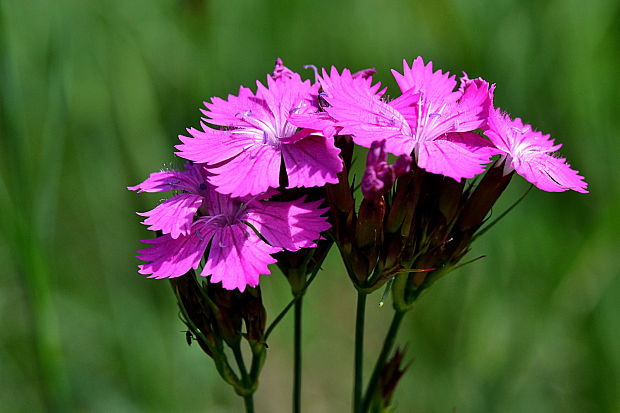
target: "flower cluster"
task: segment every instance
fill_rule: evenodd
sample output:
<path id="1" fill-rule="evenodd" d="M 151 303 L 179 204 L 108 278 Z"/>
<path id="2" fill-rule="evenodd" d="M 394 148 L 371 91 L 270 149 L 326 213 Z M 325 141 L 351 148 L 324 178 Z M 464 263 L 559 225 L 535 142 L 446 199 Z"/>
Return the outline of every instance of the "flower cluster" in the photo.
<path id="1" fill-rule="evenodd" d="M 392 71 L 401 93 L 388 100 L 385 88 L 373 81 L 374 68 L 361 71 L 314 69 L 314 80 L 305 80 L 277 60 L 273 73 L 253 89 L 241 87 L 236 95 L 206 101 L 199 128 L 187 128 L 188 135 L 181 135 L 176 154 L 185 161 L 183 168 L 152 173 L 145 181 L 128 189 L 140 192 L 173 192 L 172 196 L 148 212 L 140 213 L 148 229 L 157 233 L 138 254 L 139 272 L 153 278 L 170 278 L 182 319 L 187 327 L 187 344 L 195 341 L 214 362 L 219 374 L 243 398 L 250 412 L 270 333 L 293 305 L 295 313 L 295 340 L 294 405 L 299 406 L 301 375 L 301 300 L 333 244 L 337 246 L 349 277 L 358 293 L 355 341 L 354 411 L 389 409 L 394 388 L 404 372 L 402 350 L 389 357 L 402 318 L 424 291 L 457 266 L 477 236 L 489 229 L 496 220 L 485 225 L 489 212 L 516 172 L 541 190 L 587 192 L 587 183 L 557 152 L 561 146 L 547 136 L 496 108 L 493 101 L 495 86 L 480 78 L 457 77 L 438 70 L 418 56 L 411 64 L 404 62 L 402 72 Z M 366 296 L 384 285 L 392 294 L 394 318 L 362 398 L 363 327 Z M 268 326 L 258 279 L 276 262 L 290 283 L 293 299 Z M 351 176 L 355 149 L 369 148 L 361 183 Z M 250 347 L 251 363 L 247 369 L 240 345 L 244 339 Z M 233 354 L 237 369 L 231 367 L 229 354 Z"/>
<path id="2" fill-rule="evenodd" d="M 494 107 L 493 96 L 495 86 L 480 78 L 471 79 L 465 74 L 458 81 L 454 75 L 437 70 L 418 56 L 411 65 L 404 61 L 402 72 L 392 71 L 401 93 L 397 98 L 387 99 L 379 83 L 372 83 L 372 68 L 355 74 L 346 69 L 315 70 L 315 81 L 304 80 L 277 60 L 273 74 L 267 76 L 266 85 L 257 81 L 256 91 L 244 87 L 226 99 L 214 98 L 206 103 L 200 128 L 187 128 L 189 136 L 180 136 L 176 154 L 188 161 L 183 170 L 156 172 L 140 184 L 129 188 L 140 192 L 174 191 L 175 195 L 143 215 L 149 230 L 157 231 L 160 236 L 144 241 L 150 247 L 139 251 L 140 273 L 156 278 L 178 277 L 193 269 L 229 290 L 258 285 L 260 275 L 269 273 L 268 265 L 277 262 L 272 255 L 283 250 L 294 251 L 313 246 L 338 218 L 333 212 L 329 223 L 320 199 L 306 202 L 302 192 L 308 188 L 325 188 L 333 210 L 333 188 L 351 188 L 346 180 L 353 143 L 370 149 L 367 167 L 361 184 L 369 220 L 379 211 L 383 222 L 382 200 L 400 175 L 410 180 L 421 172 L 449 178 L 457 183 L 483 173 L 494 158 L 492 169 L 501 168 L 502 176 L 516 172 L 542 190 L 587 192 L 584 180 L 565 160 L 555 154 L 560 147 L 549 137 Z M 278 194 L 295 189 L 302 196 L 296 200 L 276 201 Z M 393 166 L 387 164 L 386 152 L 400 157 Z M 356 232 L 368 237 L 368 228 L 358 228 Z"/>

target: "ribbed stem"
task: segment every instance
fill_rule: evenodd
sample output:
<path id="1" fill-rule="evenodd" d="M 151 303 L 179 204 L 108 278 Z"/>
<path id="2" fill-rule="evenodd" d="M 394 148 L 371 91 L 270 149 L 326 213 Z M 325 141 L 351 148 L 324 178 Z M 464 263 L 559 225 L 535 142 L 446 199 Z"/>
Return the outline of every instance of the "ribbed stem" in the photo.
<path id="1" fill-rule="evenodd" d="M 358 290 L 357 301 L 355 333 L 355 343 L 354 366 L 353 406 L 353 413 L 358 413 L 360 410 L 360 406 L 362 394 L 363 366 L 363 354 L 364 334 L 365 312 L 367 294 Z"/>
<path id="2" fill-rule="evenodd" d="M 294 310 L 294 369 L 293 392 L 293 413 L 301 413 L 301 385 L 302 379 L 301 375 L 302 367 L 302 345 L 301 341 L 302 323 L 302 308 L 303 298 L 301 295 L 295 303 Z"/>

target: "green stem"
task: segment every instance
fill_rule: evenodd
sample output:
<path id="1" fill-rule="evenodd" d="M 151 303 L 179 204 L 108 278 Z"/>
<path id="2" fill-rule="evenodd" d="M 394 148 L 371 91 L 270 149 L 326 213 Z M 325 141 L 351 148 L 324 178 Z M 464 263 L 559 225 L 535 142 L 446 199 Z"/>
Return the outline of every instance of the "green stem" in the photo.
<path id="1" fill-rule="evenodd" d="M 385 338 L 379 357 L 378 357 L 365 393 L 362 405 L 361 413 L 367 412 L 370 406 L 371 401 L 377 385 L 381 371 L 392 349 L 401 323 L 406 313 L 405 311 L 395 311 L 391 324 Z"/>
<path id="2" fill-rule="evenodd" d="M 363 353 L 364 331 L 365 313 L 367 293 L 358 290 L 357 301 L 355 333 L 355 343 L 354 366 L 354 377 L 353 400 L 353 412 L 358 413 L 360 410 L 360 405 L 362 393 L 363 365 Z"/>
<path id="3" fill-rule="evenodd" d="M 302 295 L 295 303 L 294 314 L 294 371 L 293 394 L 293 413 L 301 413 L 301 381 L 302 359 L 301 339 L 302 323 Z"/>
<path id="4" fill-rule="evenodd" d="M 237 364 L 239 369 L 242 380 L 245 386 L 249 386 L 248 379 L 248 375 L 247 371 L 239 343 L 238 344 L 232 347 L 232 350 Z"/>
<path id="5" fill-rule="evenodd" d="M 265 342 L 277 325 L 284 317 L 288 312 L 304 295 L 306 290 L 316 277 L 320 269 L 318 265 L 316 269 L 310 276 L 304 286 L 301 290 L 287 305 L 278 315 L 265 331 Z"/>
<path id="6" fill-rule="evenodd" d="M 254 413 L 254 411 L 253 394 L 250 394 L 243 397 L 246 413 Z"/>

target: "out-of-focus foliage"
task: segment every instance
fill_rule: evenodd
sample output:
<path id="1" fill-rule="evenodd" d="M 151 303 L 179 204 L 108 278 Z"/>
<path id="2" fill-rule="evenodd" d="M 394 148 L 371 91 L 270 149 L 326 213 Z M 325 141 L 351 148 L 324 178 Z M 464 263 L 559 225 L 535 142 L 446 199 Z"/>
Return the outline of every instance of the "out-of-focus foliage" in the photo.
<path id="1" fill-rule="evenodd" d="M 305 64 L 346 66 L 356 70 L 371 66 L 379 70 L 378 79 L 393 85 L 388 69 L 421 55 L 444 70 L 465 71 L 497 83 L 496 104 L 565 143 L 562 152 L 590 183 L 591 195 L 533 193 L 508 217 L 476 244 L 471 256 L 488 256 L 446 278 L 418 303 L 398 341 L 409 342 L 407 357 L 414 361 L 396 392 L 397 412 L 553 412 L 620 412 L 620 253 L 619 107 L 620 97 L 620 3 L 613 0 L 491 1 L 438 0 L 433 2 L 173 0 L 40 1 L 0 1 L 0 411 L 237 411 L 242 403 L 219 379 L 210 361 L 194 345 L 188 349 L 168 282 L 139 277 L 133 255 L 146 233 L 134 212 L 149 209 L 159 198 L 135 195 L 123 189 L 145 178 L 150 171 L 177 163 L 170 148 L 184 128 L 198 123 L 200 102 L 212 96 L 223 96 L 264 77 L 278 55 L 295 71 Z M 349 410 L 355 295 L 334 255 L 310 291 L 306 304 L 304 402 L 307 413 Z M 292 335 L 288 318 L 271 338 L 267 362 L 256 401 L 258 411 L 288 411 L 290 401 Z M 369 362 L 374 358 L 390 316 L 388 308 L 373 307 L 371 295 L 367 345 Z M 261 280 L 271 318 L 289 300 L 287 282 L 276 273 Z M 502 201 L 505 207 L 528 186 L 518 178 Z"/>

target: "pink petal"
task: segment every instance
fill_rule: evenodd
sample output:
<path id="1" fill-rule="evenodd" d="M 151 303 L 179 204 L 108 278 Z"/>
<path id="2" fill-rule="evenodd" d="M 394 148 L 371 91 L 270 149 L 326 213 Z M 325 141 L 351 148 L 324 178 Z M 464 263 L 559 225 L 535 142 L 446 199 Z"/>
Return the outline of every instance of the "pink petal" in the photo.
<path id="1" fill-rule="evenodd" d="M 472 131 L 485 125 L 489 108 L 492 103 L 493 88 L 488 83 L 481 79 L 470 80 L 464 77 L 459 93 L 453 91 L 456 84 L 455 77 L 440 71 L 433 72 L 431 62 L 427 66 L 419 56 L 413 63 L 410 69 L 405 61 L 402 75 L 396 71 L 392 71 L 399 86 L 404 93 L 417 94 L 419 101 L 415 106 L 418 111 L 413 117 L 411 107 L 402 108 L 402 102 L 395 102 L 391 105 L 398 109 L 407 119 L 410 125 L 415 126 L 414 133 L 417 141 L 426 141 L 436 139 L 447 133 Z"/>
<path id="2" fill-rule="evenodd" d="M 294 72 L 284 65 L 282 59 L 278 57 L 275 63 L 273 72 L 272 77 L 277 80 L 281 78 L 285 78 L 289 79 L 294 77 L 296 73 Z"/>
<path id="3" fill-rule="evenodd" d="M 530 124 L 524 124 L 520 118 L 515 118 L 513 121 L 508 114 L 502 114 L 500 109 L 495 109 L 490 112 L 488 123 L 488 129 L 485 133 L 497 148 L 511 155 L 516 156 L 525 151 L 550 153 L 559 150 L 562 145 L 556 145 L 553 139 L 548 134 L 544 135 L 540 132 L 534 131 Z"/>
<path id="4" fill-rule="evenodd" d="M 290 202 L 255 202 L 248 208 L 247 221 L 254 226 L 259 233 L 273 246 L 283 248 L 294 252 L 301 248 L 312 247 L 316 245 L 316 240 L 320 239 L 320 233 L 330 228 L 327 218 L 322 216 L 329 208 L 320 208 L 321 201 L 304 203 L 304 198 Z"/>
<path id="5" fill-rule="evenodd" d="M 450 177 L 458 181 L 463 178 L 471 178 L 484 171 L 484 165 L 490 161 L 490 157 L 497 152 L 490 144 L 487 140 L 472 132 L 473 133 L 450 133 L 446 137 L 430 141 L 421 142 L 416 149 L 417 155 L 418 165 L 422 168 L 429 172 Z"/>
<path id="6" fill-rule="evenodd" d="M 549 136 L 533 130 L 531 126 L 522 122 L 519 118 L 512 120 L 509 115 L 501 113 L 500 109 L 495 109 L 490 112 L 488 123 L 489 128 L 485 133 L 498 149 L 507 154 L 507 160 L 514 169 L 527 180 L 542 190 L 554 192 L 563 191 L 571 189 L 583 193 L 587 193 L 587 184 L 577 170 L 572 169 L 565 159 L 553 156 L 553 152 L 557 151 L 561 146 L 556 144 Z"/>
<path id="7" fill-rule="evenodd" d="M 191 169 L 180 171 L 164 171 L 153 173 L 144 181 L 136 186 L 128 187 L 129 190 L 141 192 L 160 192 L 178 190 L 190 192 L 198 192 L 201 180 L 200 176 L 192 167 Z"/>
<path id="8" fill-rule="evenodd" d="M 138 213 L 138 215 L 149 217 L 141 223 L 149 225 L 148 229 L 154 231 L 162 231 L 163 234 L 170 234 L 173 239 L 177 238 L 181 235 L 187 235 L 192 225 L 194 215 L 202 203 L 203 198 L 202 196 L 189 193 L 181 193 L 165 201 L 150 211 L 143 213 Z"/>
<path id="9" fill-rule="evenodd" d="M 319 79 L 319 82 L 326 96 L 331 96 L 331 88 L 344 88 L 351 83 L 356 84 L 358 88 L 366 90 L 372 95 L 375 95 L 380 98 L 385 92 L 385 88 L 380 91 L 380 83 L 372 84 L 372 76 L 365 77 L 361 76 L 356 77 L 347 69 L 343 69 L 342 75 L 339 74 L 336 68 L 332 66 L 328 75 L 324 68 L 322 71 L 322 75 Z"/>
<path id="10" fill-rule="evenodd" d="M 587 188 L 588 185 L 578 171 L 572 169 L 565 159 L 555 157 L 545 153 L 540 153 L 536 155 L 526 158 L 513 158 L 512 165 L 517 173 L 540 189 L 551 192 L 560 192 L 568 190 L 574 190 L 581 193 L 588 193 Z"/>
<path id="11" fill-rule="evenodd" d="M 208 257 L 201 275 L 210 277 L 210 282 L 222 282 L 222 287 L 229 290 L 238 289 L 243 292 L 247 285 L 254 287 L 258 285 L 260 275 L 269 273 L 268 265 L 277 261 L 269 255 L 282 250 L 268 245 L 255 234 L 252 229 L 243 224 L 220 227 L 214 234 Z"/>
<path id="12" fill-rule="evenodd" d="M 149 275 L 149 278 L 172 278 L 182 276 L 191 269 L 197 269 L 203 254 L 213 234 L 213 228 L 205 224 L 200 221 L 196 221 L 192 227 L 190 234 L 173 239 L 170 235 L 165 235 L 157 238 L 141 241 L 147 244 L 153 245 L 149 248 L 138 251 L 138 258 L 149 263 L 139 265 L 139 273 Z"/>
<path id="13" fill-rule="evenodd" d="M 301 128 L 305 128 L 321 132 L 326 138 L 331 138 L 339 133 L 340 128 L 337 127 L 335 119 L 330 116 L 327 112 L 316 112 L 312 113 L 308 112 L 309 113 L 294 113 L 289 118 L 290 123 Z"/>
<path id="14" fill-rule="evenodd" d="M 326 183 L 338 183 L 337 173 L 343 169 L 343 165 L 342 160 L 338 157 L 340 151 L 335 146 L 332 140 L 326 138 L 321 136 L 312 135 L 293 144 L 287 145 L 282 145 L 282 154 L 288 177 L 288 188 L 322 186 Z"/>
<path id="15" fill-rule="evenodd" d="M 257 81 L 257 96 L 264 100 L 265 103 L 275 120 L 276 124 L 284 124 L 293 113 L 315 112 L 316 108 L 314 104 L 318 90 L 319 84 L 313 84 L 308 80 L 302 81 L 298 73 L 294 73 L 293 78 L 280 78 L 275 80 L 270 76 L 267 77 L 267 87 Z"/>
<path id="16" fill-rule="evenodd" d="M 246 133 L 237 133 L 241 131 L 223 131 L 212 129 L 202 123 L 203 131 L 192 128 L 187 129 L 192 138 L 181 135 L 178 137 L 183 143 L 174 147 L 180 151 L 174 153 L 181 157 L 198 163 L 215 164 L 225 161 L 236 156 L 249 146 L 256 144 L 257 139 L 254 135 Z"/>
<path id="17" fill-rule="evenodd" d="M 444 73 L 439 70 L 433 72 L 432 61 L 425 65 L 422 57 L 417 57 L 409 68 L 406 60 L 403 61 L 403 75 L 395 70 L 391 71 L 402 93 L 406 92 L 413 88 L 415 93 L 421 92 L 430 98 L 450 95 L 453 91 L 456 85 L 455 75 L 450 76 L 448 72 Z"/>
<path id="18" fill-rule="evenodd" d="M 213 97 L 210 102 L 203 102 L 207 109 L 202 111 L 207 118 L 207 122 L 211 124 L 227 127 L 241 127 L 246 125 L 239 117 L 238 114 L 248 110 L 251 105 L 250 99 L 255 96 L 250 89 L 244 87 L 240 87 L 238 96 L 233 95 L 229 95 L 227 101 L 218 97 Z"/>
<path id="19" fill-rule="evenodd" d="M 410 153 L 414 145 L 411 128 L 402 114 L 391 106 L 380 99 L 378 94 L 372 91 L 368 82 L 362 78 L 353 79 L 349 72 L 345 70 L 340 78 L 334 75 L 329 78 L 330 82 L 326 98 L 330 105 L 326 110 L 336 121 L 338 126 L 342 128 L 339 134 L 351 134 L 356 144 L 367 147 L 377 140 L 386 140 L 386 150 L 397 155 Z"/>
<path id="20" fill-rule="evenodd" d="M 237 156 L 220 165 L 208 168 L 208 171 L 214 174 L 208 178 L 209 183 L 215 186 L 217 191 L 223 194 L 229 194 L 234 197 L 240 197 L 248 195 L 257 195 L 270 189 L 279 187 L 279 177 L 281 161 L 281 149 L 270 145 L 257 144 L 248 148 Z"/>
<path id="21" fill-rule="evenodd" d="M 314 131 L 310 129 L 302 129 L 290 136 L 280 138 L 279 141 L 284 144 L 290 144 L 295 143 L 303 139 L 304 139 L 313 133 Z"/>
<path id="22" fill-rule="evenodd" d="M 463 95 L 460 98 L 456 109 L 458 113 L 457 122 L 454 129 L 455 132 L 462 132 L 475 130 L 486 126 L 489 111 L 493 103 L 493 94 L 495 85 L 491 85 L 479 78 L 474 80 L 470 80 L 465 83 Z"/>
<path id="23" fill-rule="evenodd" d="M 389 107 L 390 106 L 400 113 L 407 121 L 409 125 L 417 125 L 418 110 L 417 106 L 420 99 L 420 94 L 416 92 L 411 88 L 410 91 L 406 92 L 400 96 L 388 102 Z"/>

